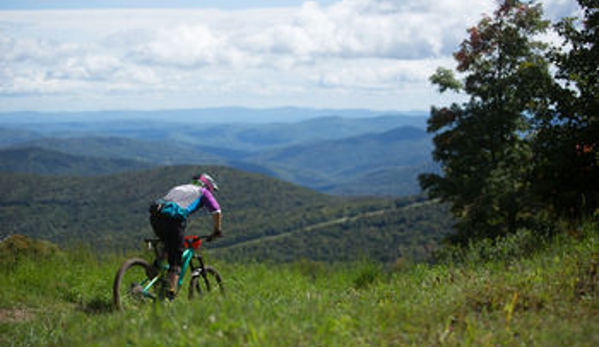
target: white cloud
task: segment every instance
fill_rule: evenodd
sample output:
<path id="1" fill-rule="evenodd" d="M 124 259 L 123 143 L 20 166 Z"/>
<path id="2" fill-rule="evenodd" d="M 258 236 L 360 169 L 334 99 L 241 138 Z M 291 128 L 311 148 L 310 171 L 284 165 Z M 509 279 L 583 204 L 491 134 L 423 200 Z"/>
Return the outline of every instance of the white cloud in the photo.
<path id="1" fill-rule="evenodd" d="M 140 44 L 134 51 L 134 56 L 142 62 L 153 64 L 162 64 L 173 65 L 185 68 L 199 67 L 213 65 L 243 65 L 248 56 L 236 47 L 225 34 L 219 33 L 204 25 L 181 25 L 174 28 L 164 28 L 158 31 L 156 38 L 146 43 Z"/>
<path id="2" fill-rule="evenodd" d="M 326 57 L 357 58 L 372 58 L 419 59 L 442 54 L 454 48 L 456 32 L 465 32 L 463 16 L 447 16 L 445 12 L 427 11 L 408 11 L 413 7 L 417 7 L 423 10 L 422 2 L 413 2 L 418 6 L 407 6 L 405 2 L 392 2 L 360 0 L 356 1 L 343 1 L 325 9 L 312 2 L 307 2 L 283 24 L 270 26 L 258 36 L 250 37 L 247 41 L 254 43 L 257 51 L 283 55 L 292 55 L 302 62 Z"/>
<path id="3" fill-rule="evenodd" d="M 81 99 L 78 105 L 86 105 L 86 97 L 98 104 L 88 103 L 87 108 L 108 107 L 116 100 L 115 93 L 135 94 L 137 102 L 128 107 L 145 109 L 144 95 L 150 95 L 147 105 L 158 100 L 179 100 L 188 96 L 187 106 L 250 105 L 255 106 L 308 105 L 312 102 L 329 107 L 360 106 L 370 108 L 369 102 L 377 100 L 377 107 L 386 109 L 412 107 L 421 99 L 419 108 L 427 109 L 436 92 L 428 83 L 428 77 L 438 65 L 452 66 L 451 54 L 466 34 L 466 29 L 479 21 L 483 13 L 492 13 L 497 3 L 492 0 L 343 0 L 326 7 L 306 0 L 300 7 L 224 11 L 196 9 L 186 10 L 106 10 L 0 11 L 0 96 L 3 100 L 19 94 L 22 108 L 32 107 L 26 95 L 68 95 Z M 555 18 L 576 10 L 575 0 L 545 0 L 547 11 Z M 56 108 L 65 107 L 64 103 L 57 103 Z M 381 105 L 381 100 L 388 100 L 388 105 Z"/>
<path id="4" fill-rule="evenodd" d="M 413 60 L 369 59 L 360 61 L 346 62 L 340 61 L 336 63 L 334 62 L 325 68 L 320 69 L 320 73 L 317 78 L 320 85 L 327 88 L 358 89 L 363 89 L 399 92 L 401 89 L 417 87 L 433 73 L 438 66 L 448 64 L 450 62 L 446 59 Z"/>

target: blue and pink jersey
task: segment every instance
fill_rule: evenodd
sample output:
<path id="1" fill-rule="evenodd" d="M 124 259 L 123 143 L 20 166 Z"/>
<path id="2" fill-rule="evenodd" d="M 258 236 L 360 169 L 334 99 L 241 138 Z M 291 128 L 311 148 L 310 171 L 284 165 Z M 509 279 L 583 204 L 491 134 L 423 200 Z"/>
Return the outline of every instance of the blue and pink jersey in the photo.
<path id="1" fill-rule="evenodd" d="M 165 202 L 172 202 L 177 204 L 181 209 L 185 210 L 186 214 L 188 215 L 204 207 L 209 213 L 217 213 L 221 211 L 219 204 L 210 190 L 200 186 L 192 184 L 186 184 L 172 188 L 161 200 Z"/>

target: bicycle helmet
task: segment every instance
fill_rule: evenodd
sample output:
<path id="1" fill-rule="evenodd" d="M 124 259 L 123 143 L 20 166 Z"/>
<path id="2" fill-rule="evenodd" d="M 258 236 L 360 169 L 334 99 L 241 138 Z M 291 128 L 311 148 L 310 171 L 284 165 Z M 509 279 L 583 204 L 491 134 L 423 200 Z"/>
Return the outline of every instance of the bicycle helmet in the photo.
<path id="1" fill-rule="evenodd" d="M 194 183 L 201 185 L 206 188 L 213 192 L 220 190 L 215 180 L 209 175 L 205 173 L 200 174 L 202 175 L 194 176 L 193 179 Z"/>

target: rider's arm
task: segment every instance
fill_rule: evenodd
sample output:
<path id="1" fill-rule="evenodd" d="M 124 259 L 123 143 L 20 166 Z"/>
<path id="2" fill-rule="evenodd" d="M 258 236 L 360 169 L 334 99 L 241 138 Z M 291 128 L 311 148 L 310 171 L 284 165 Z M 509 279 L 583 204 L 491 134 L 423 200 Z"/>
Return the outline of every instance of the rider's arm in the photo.
<path id="1" fill-rule="evenodd" d="M 213 233 L 219 236 L 223 235 L 222 234 L 222 214 L 220 210 L 216 212 L 215 211 L 212 215 L 213 219 Z"/>
<path id="2" fill-rule="evenodd" d="M 203 195 L 204 205 L 207 210 L 212 214 L 213 222 L 213 237 L 222 237 L 222 212 L 220 206 L 218 202 L 214 196 L 210 191 L 206 189 Z"/>

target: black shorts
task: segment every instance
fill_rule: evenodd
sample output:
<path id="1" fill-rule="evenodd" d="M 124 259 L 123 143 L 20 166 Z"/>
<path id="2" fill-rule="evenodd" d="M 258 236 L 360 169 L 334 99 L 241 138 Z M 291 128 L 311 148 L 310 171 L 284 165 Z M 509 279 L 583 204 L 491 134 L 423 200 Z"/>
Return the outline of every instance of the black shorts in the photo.
<path id="1" fill-rule="evenodd" d="M 174 219 L 159 213 L 153 213 L 150 217 L 150 222 L 155 233 L 164 243 L 166 251 L 168 255 L 168 262 L 173 271 L 180 271 L 181 261 L 182 254 L 184 250 L 184 238 L 186 225 L 186 221 L 178 219 Z"/>

